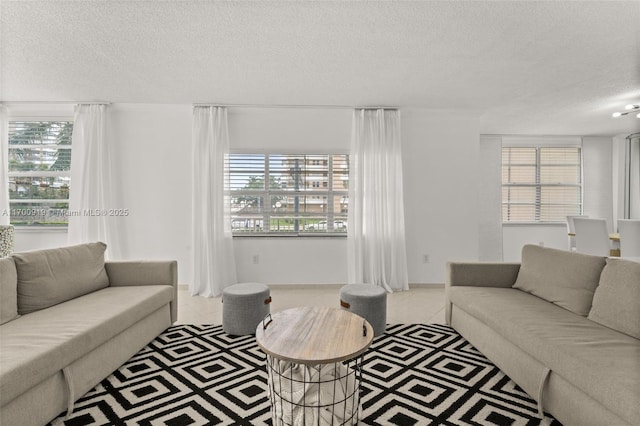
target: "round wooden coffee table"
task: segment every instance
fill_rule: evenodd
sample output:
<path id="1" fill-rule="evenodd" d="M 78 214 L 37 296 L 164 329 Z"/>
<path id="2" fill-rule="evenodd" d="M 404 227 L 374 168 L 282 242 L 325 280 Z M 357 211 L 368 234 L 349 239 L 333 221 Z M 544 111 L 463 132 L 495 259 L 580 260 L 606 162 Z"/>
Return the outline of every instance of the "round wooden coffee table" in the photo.
<path id="1" fill-rule="evenodd" d="M 267 356 L 268 388 L 274 425 L 319 425 L 323 424 L 354 425 L 358 423 L 360 412 L 360 387 L 362 380 L 362 365 L 364 354 L 374 338 L 372 326 L 360 316 L 338 308 L 322 307 L 299 307 L 268 315 L 256 328 L 256 341 Z"/>

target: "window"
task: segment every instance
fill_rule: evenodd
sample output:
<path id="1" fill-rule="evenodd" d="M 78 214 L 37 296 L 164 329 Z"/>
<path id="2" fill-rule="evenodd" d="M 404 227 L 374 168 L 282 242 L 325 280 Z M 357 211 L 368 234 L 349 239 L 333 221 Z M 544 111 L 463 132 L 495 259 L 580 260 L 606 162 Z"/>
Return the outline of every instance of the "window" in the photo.
<path id="1" fill-rule="evenodd" d="M 8 140 L 10 219 L 12 225 L 66 226 L 68 222 L 67 214 L 69 205 L 70 171 L 71 161 L 71 141 L 73 122 L 69 121 L 10 121 Z"/>
<path id="2" fill-rule="evenodd" d="M 228 171 L 233 235 L 263 235 L 272 234 L 295 235 L 326 234 L 345 234 L 347 229 L 348 197 L 348 154 L 325 154 L 303 155 L 281 154 L 229 154 L 228 159 Z"/>
<path id="3" fill-rule="evenodd" d="M 566 222 L 566 215 L 578 215 L 582 213 L 582 176 L 581 149 L 577 147 L 560 148 L 556 147 L 502 147 L 502 217 L 504 223 L 525 222 Z"/>

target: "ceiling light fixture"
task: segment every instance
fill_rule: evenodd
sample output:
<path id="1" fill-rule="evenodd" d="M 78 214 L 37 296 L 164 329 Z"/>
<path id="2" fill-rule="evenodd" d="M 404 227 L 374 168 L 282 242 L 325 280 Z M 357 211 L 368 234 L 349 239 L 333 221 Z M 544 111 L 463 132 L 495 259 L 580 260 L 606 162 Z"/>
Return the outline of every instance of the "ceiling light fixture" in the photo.
<path id="1" fill-rule="evenodd" d="M 631 114 L 629 113 L 634 113 L 640 110 L 640 105 L 636 104 L 629 104 L 625 106 L 625 111 L 621 112 L 614 112 L 611 116 L 615 118 L 622 117 L 620 116 Z M 640 112 L 637 113 L 636 117 L 640 118 Z"/>

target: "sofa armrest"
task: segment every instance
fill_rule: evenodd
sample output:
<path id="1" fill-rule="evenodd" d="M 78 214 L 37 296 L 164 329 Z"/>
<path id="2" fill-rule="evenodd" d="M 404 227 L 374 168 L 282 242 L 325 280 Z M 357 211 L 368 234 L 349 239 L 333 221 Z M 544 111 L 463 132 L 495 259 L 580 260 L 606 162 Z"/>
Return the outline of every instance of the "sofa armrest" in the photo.
<path id="1" fill-rule="evenodd" d="M 515 282 L 520 268 L 520 263 L 492 262 L 448 262 L 445 284 L 445 322 L 451 326 L 452 304 L 449 295 L 449 288 L 456 286 L 493 287 L 511 288 Z"/>
<path id="2" fill-rule="evenodd" d="M 515 282 L 520 268 L 520 263 L 492 262 L 448 262 L 447 265 L 446 287 L 457 286 L 498 287 L 511 288 Z"/>
<path id="3" fill-rule="evenodd" d="M 165 285 L 169 285 L 173 287 L 174 296 L 170 306 L 172 322 L 173 324 L 177 319 L 177 261 L 109 261 L 105 262 L 105 267 L 109 280 L 109 285 L 113 287 L 122 286 Z"/>

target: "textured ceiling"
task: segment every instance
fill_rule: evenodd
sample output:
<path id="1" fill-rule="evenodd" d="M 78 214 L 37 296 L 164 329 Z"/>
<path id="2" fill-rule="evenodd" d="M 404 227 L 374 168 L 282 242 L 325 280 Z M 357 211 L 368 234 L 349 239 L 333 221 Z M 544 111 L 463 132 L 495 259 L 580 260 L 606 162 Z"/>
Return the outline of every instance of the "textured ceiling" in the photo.
<path id="1" fill-rule="evenodd" d="M 629 116 L 613 120 L 610 113 L 633 101 L 640 104 L 640 1 L 378 1 L 72 1 L 22 1 L 0 0 L 1 37 L 0 92 L 1 101 L 100 101 L 142 103 L 216 103 L 225 104 L 391 106 L 468 111 L 480 117 L 482 133 L 610 135 L 640 130 L 640 120 Z"/>

